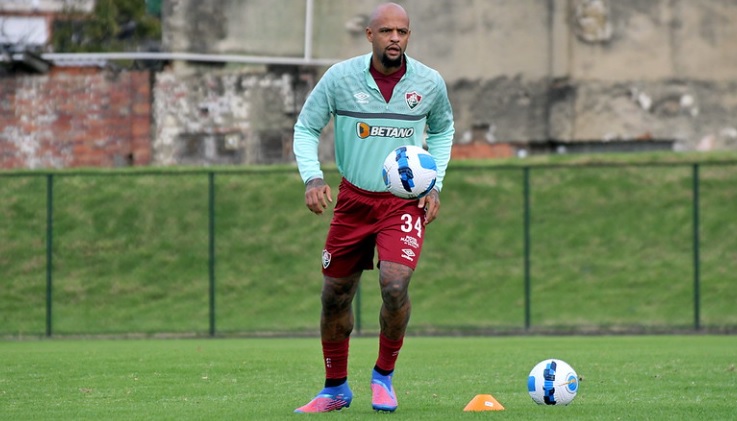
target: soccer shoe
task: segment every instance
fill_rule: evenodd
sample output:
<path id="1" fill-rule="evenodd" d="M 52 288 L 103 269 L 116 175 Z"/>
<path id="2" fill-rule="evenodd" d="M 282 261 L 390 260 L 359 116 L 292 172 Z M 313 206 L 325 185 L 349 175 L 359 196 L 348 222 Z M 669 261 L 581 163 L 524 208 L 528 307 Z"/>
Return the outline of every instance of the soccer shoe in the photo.
<path id="1" fill-rule="evenodd" d="M 396 397 L 392 384 L 392 375 L 384 376 L 374 370 L 372 374 L 371 388 L 372 392 L 372 406 L 375 411 L 381 411 L 394 412 L 397 408 L 398 405 Z"/>
<path id="2" fill-rule="evenodd" d="M 332 387 L 325 387 L 317 396 L 304 406 L 295 409 L 294 413 L 318 413 L 334 411 L 349 407 L 351 403 L 353 395 L 346 381 L 343 385 Z"/>

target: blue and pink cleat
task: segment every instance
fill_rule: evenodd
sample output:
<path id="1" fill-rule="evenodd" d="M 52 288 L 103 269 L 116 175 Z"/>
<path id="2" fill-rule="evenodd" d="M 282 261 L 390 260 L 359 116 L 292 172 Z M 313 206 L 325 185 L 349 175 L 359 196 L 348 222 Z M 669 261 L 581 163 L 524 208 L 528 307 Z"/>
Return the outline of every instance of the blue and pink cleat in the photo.
<path id="1" fill-rule="evenodd" d="M 314 398 L 310 402 L 303 406 L 295 409 L 294 413 L 319 413 L 335 411 L 350 407 L 353 397 L 352 392 L 347 382 L 342 385 L 334 387 L 326 387 Z M 393 412 L 397 409 L 398 405 L 394 389 L 392 383 L 392 375 L 384 376 L 374 370 L 372 373 L 371 388 L 372 394 L 372 406 L 375 411 L 389 412 Z"/>
<path id="2" fill-rule="evenodd" d="M 325 387 L 317 396 L 304 406 L 295 409 L 294 413 L 318 413 L 335 411 L 350 407 L 353 396 L 347 382 L 342 385 L 334 387 Z"/>
<path id="3" fill-rule="evenodd" d="M 374 370 L 372 374 L 371 388 L 372 392 L 372 408 L 376 411 L 394 412 L 397 408 L 398 404 L 392 383 L 392 375 L 384 376 Z"/>

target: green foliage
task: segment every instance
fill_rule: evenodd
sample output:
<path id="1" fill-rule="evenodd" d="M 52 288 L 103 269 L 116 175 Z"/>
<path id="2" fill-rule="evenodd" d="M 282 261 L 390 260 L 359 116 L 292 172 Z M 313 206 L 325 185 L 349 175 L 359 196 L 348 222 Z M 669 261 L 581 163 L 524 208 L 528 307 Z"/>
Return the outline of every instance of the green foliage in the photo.
<path id="1" fill-rule="evenodd" d="M 107 52 L 134 51 L 151 43 L 160 43 L 161 31 L 161 24 L 159 18 L 148 13 L 146 3 L 139 0 L 96 0 L 93 12 L 89 15 L 80 13 L 73 5 L 64 12 L 58 15 L 54 23 L 52 42 L 55 52 L 63 53 L 84 52 Z"/>

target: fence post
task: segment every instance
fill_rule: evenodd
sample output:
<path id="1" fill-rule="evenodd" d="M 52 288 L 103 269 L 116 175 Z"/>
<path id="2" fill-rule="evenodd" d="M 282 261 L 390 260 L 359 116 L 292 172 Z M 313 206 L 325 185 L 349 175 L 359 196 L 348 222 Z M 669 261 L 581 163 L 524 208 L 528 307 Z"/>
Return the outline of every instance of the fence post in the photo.
<path id="1" fill-rule="evenodd" d="M 209 332 L 210 336 L 214 336 L 216 331 L 215 321 L 215 265 L 216 261 L 215 250 L 215 173 L 211 170 L 208 174 L 208 234 L 209 242 L 208 246 L 209 254 L 208 262 L 209 284 Z"/>
<path id="2" fill-rule="evenodd" d="M 700 236 L 699 194 L 699 164 L 694 162 L 693 167 L 693 254 L 694 276 L 694 329 L 700 330 Z"/>
<path id="3" fill-rule="evenodd" d="M 525 166 L 523 170 L 523 193 L 524 215 L 523 223 L 524 239 L 524 288 L 525 322 L 525 329 L 528 330 L 531 325 L 531 301 L 530 262 L 530 179 L 529 181 L 530 167 Z"/>
<path id="4" fill-rule="evenodd" d="M 46 213 L 46 337 L 52 337 L 52 302 L 53 260 L 53 174 L 49 173 L 46 178 L 47 184 L 46 188 L 47 198 L 46 202 L 47 206 Z"/>

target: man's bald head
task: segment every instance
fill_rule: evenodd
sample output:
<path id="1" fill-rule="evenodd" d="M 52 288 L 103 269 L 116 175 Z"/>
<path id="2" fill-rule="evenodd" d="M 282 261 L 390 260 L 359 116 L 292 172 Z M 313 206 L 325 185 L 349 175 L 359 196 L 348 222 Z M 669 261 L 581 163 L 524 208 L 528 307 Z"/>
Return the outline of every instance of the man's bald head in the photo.
<path id="1" fill-rule="evenodd" d="M 382 19 L 385 15 L 389 14 L 396 15 L 403 15 L 407 22 L 408 27 L 409 25 L 409 17 L 407 13 L 401 5 L 391 2 L 387 3 L 383 3 L 376 7 L 370 16 L 368 27 L 375 27 L 378 21 Z"/>

